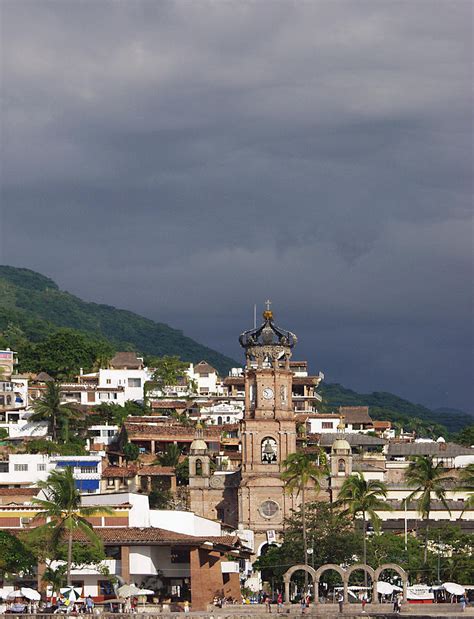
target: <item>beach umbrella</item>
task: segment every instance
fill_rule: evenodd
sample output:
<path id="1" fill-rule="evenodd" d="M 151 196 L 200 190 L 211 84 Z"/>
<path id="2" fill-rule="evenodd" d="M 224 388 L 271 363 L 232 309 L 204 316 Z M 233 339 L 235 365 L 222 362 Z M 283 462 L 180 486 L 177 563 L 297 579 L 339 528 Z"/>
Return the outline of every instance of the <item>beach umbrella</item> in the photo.
<path id="1" fill-rule="evenodd" d="M 394 586 L 391 584 L 387 582 L 383 581 L 378 581 L 376 584 L 377 589 L 377 593 L 383 594 L 384 595 L 388 595 L 392 594 L 394 590 Z"/>
<path id="2" fill-rule="evenodd" d="M 154 595 L 155 592 L 153 590 L 145 589 L 139 589 L 135 595 L 137 596 L 141 596 Z"/>
<path id="3" fill-rule="evenodd" d="M 20 590 L 25 598 L 26 598 L 33 601 L 37 601 L 41 600 L 41 594 L 37 591 L 31 588 L 27 587 L 22 587 Z"/>
<path id="4" fill-rule="evenodd" d="M 443 583 L 443 586 L 446 591 L 451 594 L 458 596 L 465 594 L 465 588 L 459 584 L 450 582 L 445 582 L 447 583 Z"/>
<path id="5" fill-rule="evenodd" d="M 70 602 L 76 602 L 81 596 L 82 592 L 82 588 L 72 587 L 74 586 L 68 586 L 70 587 L 65 587 L 60 589 L 60 593 Z"/>
<path id="6" fill-rule="evenodd" d="M 7 599 L 8 593 L 5 588 L 0 588 L 0 599 Z"/>
<path id="7" fill-rule="evenodd" d="M 9 593 L 8 592 L 7 598 L 10 599 L 20 598 L 25 597 L 20 589 L 17 590 L 15 590 Z"/>
<path id="8" fill-rule="evenodd" d="M 123 585 L 117 589 L 117 594 L 121 597 L 126 598 L 134 596 L 139 595 L 140 590 L 137 586 L 133 584 L 128 584 L 130 585 L 124 584 L 126 585 Z"/>

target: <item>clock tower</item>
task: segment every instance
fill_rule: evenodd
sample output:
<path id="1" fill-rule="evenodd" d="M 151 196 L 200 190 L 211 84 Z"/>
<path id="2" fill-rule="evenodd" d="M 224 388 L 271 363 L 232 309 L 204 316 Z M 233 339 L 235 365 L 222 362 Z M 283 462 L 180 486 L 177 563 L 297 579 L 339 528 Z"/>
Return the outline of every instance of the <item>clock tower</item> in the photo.
<path id="1" fill-rule="evenodd" d="M 299 500 L 296 495 L 286 493 L 284 484 L 279 475 L 285 470 L 282 464 L 289 454 L 296 452 L 296 423 L 292 400 L 292 384 L 293 374 L 290 368 L 291 351 L 298 340 L 293 333 L 281 329 L 274 324 L 273 315 L 268 300 L 263 315 L 264 323 L 259 327 L 245 332 L 238 338 L 246 353 L 245 383 L 245 409 L 242 424 L 242 475 L 239 490 L 239 528 L 253 530 L 255 538 L 255 550 L 257 554 L 262 545 L 283 529 L 283 520 L 290 515 L 290 510 L 298 508 Z"/>

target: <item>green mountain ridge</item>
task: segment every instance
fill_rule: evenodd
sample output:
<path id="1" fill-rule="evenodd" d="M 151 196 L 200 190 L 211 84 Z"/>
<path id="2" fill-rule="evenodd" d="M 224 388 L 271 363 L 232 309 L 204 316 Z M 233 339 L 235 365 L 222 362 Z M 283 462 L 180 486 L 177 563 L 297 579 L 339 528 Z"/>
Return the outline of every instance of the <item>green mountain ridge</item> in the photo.
<path id="1" fill-rule="evenodd" d="M 43 362 L 43 369 L 47 367 L 49 347 L 53 339 L 70 352 L 69 360 L 64 360 L 65 366 L 71 358 L 71 368 L 77 360 L 77 352 L 70 343 L 71 333 L 77 333 L 75 347 L 89 348 L 88 357 L 90 363 L 111 345 L 116 350 L 133 350 L 148 356 L 177 355 L 186 361 L 195 362 L 205 359 L 224 376 L 231 367 L 240 365 L 237 361 L 198 343 L 164 323 L 158 323 L 127 310 L 123 310 L 107 305 L 86 302 L 68 292 L 62 291 L 52 279 L 29 269 L 0 265 L 0 334 L 9 329 L 17 330 L 16 337 L 25 338 L 35 346 L 36 364 Z M 435 411 L 387 392 L 374 392 L 370 394 L 360 394 L 337 383 L 327 384 L 323 383 L 319 390 L 323 398 L 323 410 L 332 410 L 340 406 L 369 406 L 372 418 L 389 420 L 407 429 L 434 436 L 458 431 L 472 423 L 473 417 L 467 413 L 453 409 L 443 408 Z"/>
<path id="2" fill-rule="evenodd" d="M 456 432 L 473 423 L 473 416 L 457 409 L 443 408 L 432 410 L 420 404 L 416 404 L 405 399 L 388 392 L 373 392 L 369 394 L 361 394 L 336 383 L 332 384 L 322 384 L 319 391 L 327 408 L 334 408 L 340 406 L 369 406 L 370 416 L 377 420 L 388 420 L 396 423 L 408 430 L 427 431 L 434 436 L 439 436 L 447 432 Z"/>
<path id="3" fill-rule="evenodd" d="M 226 374 L 230 368 L 239 365 L 236 361 L 185 336 L 182 331 L 175 329 L 164 323 L 158 323 L 129 311 L 85 301 L 65 291 L 61 291 L 55 282 L 49 278 L 28 269 L 0 265 L 0 332 L 10 324 L 17 325 L 31 341 L 38 342 L 55 330 L 65 327 L 107 339 L 118 350 L 136 350 L 146 355 L 179 355 L 183 360 L 196 363 L 204 358 L 221 373 Z"/>

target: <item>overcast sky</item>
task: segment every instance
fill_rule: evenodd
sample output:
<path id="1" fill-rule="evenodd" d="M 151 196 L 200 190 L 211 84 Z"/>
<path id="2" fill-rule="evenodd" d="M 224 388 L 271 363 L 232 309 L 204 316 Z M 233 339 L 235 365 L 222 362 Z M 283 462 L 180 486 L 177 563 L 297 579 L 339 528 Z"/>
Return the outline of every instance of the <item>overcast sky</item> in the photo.
<path id="1" fill-rule="evenodd" d="M 116 305 L 183 329 L 187 335 L 241 360 L 237 335 L 253 323 L 253 305 L 271 297 L 278 325 L 295 331 L 300 338 L 294 357 L 308 359 L 314 372 L 324 371 L 326 380 L 364 391 L 387 390 L 434 407 L 448 405 L 472 410 L 472 274 L 472 3 L 468 1 L 279 2 L 49 1 L 1 1 L 2 147 L 1 259 L 3 263 L 32 268 L 52 277 L 61 287 L 86 299 Z"/>

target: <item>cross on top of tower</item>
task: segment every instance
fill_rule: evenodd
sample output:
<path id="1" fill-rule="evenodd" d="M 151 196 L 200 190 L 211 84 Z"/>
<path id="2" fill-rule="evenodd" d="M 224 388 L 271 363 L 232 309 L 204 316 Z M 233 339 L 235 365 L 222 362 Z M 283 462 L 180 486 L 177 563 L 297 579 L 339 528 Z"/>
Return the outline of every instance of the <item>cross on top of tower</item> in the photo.
<path id="1" fill-rule="evenodd" d="M 268 299 L 265 302 L 266 310 L 269 311 L 270 311 L 271 307 L 270 307 L 272 302 Z"/>

